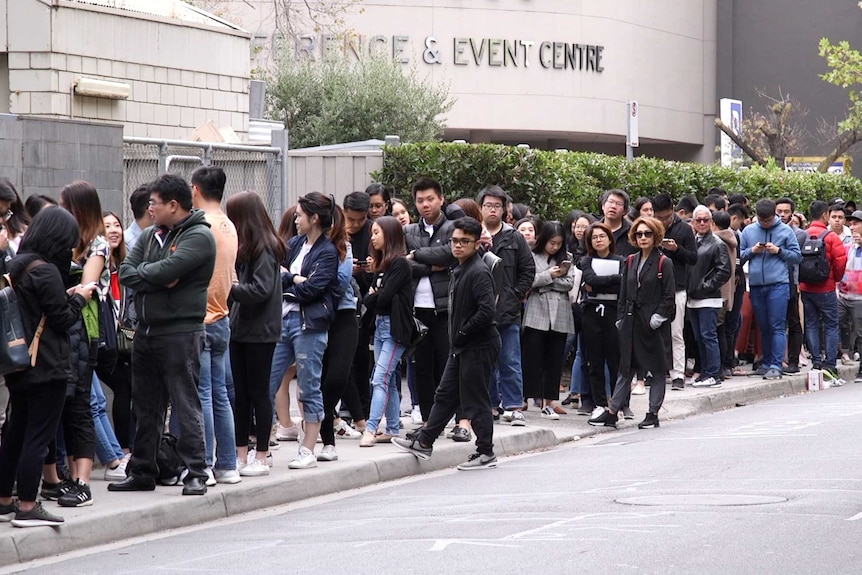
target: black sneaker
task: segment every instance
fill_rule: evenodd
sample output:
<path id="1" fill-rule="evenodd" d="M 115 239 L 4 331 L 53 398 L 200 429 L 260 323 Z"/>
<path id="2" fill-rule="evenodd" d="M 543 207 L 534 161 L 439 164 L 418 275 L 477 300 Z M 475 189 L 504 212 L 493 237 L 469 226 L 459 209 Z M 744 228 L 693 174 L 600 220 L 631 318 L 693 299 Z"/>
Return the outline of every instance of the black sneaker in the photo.
<path id="1" fill-rule="evenodd" d="M 800 369 L 798 365 L 799 364 L 788 364 L 788 366 L 782 370 L 786 374 L 793 374 L 800 373 Z"/>
<path id="2" fill-rule="evenodd" d="M 64 518 L 48 513 L 38 501 L 34 508 L 28 511 L 24 511 L 20 510 L 15 514 L 15 518 L 11 521 L 12 526 L 22 528 L 44 526 L 58 526 L 64 523 Z"/>
<path id="3" fill-rule="evenodd" d="M 660 426 L 658 416 L 652 413 L 647 413 L 644 420 L 638 424 L 638 429 L 656 428 Z"/>
<path id="4" fill-rule="evenodd" d="M 402 450 L 412 454 L 420 459 L 426 460 L 430 459 L 433 450 L 433 446 L 424 447 L 419 440 L 417 432 L 411 439 L 393 438 L 391 442 L 393 445 Z"/>
<path id="5" fill-rule="evenodd" d="M 602 413 L 588 421 L 589 424 L 595 426 L 603 426 L 616 428 L 618 420 L 618 414 L 612 414 L 608 409 L 604 409 Z"/>
<path id="6" fill-rule="evenodd" d="M 470 470 L 489 469 L 496 468 L 498 463 L 497 459 L 495 455 L 487 455 L 478 453 L 474 453 L 469 456 L 467 461 L 457 466 L 457 470 Z"/>
<path id="7" fill-rule="evenodd" d="M 628 406 L 624 406 L 621 410 L 621 411 L 623 415 L 624 419 L 629 420 L 634 419 L 634 412 Z"/>
<path id="8" fill-rule="evenodd" d="M 5 522 L 11 522 L 18 511 L 18 507 L 17 502 L 13 500 L 10 504 L 6 505 L 0 504 L 0 523 Z"/>
<path id="9" fill-rule="evenodd" d="M 468 429 L 458 426 L 456 426 L 453 430 L 451 437 L 452 440 L 456 442 L 467 442 L 471 441 L 472 437 L 471 433 Z"/>
<path id="10" fill-rule="evenodd" d="M 681 378 L 675 378 L 677 379 L 673 379 L 671 389 L 674 390 L 683 390 L 685 386 L 684 380 Z"/>
<path id="11" fill-rule="evenodd" d="M 854 382 L 857 383 L 862 383 L 862 371 L 860 371 L 855 375 Z"/>
<path id="12" fill-rule="evenodd" d="M 565 406 L 570 405 L 576 402 L 577 401 L 577 397 L 573 394 L 569 394 L 566 398 L 562 400 L 561 404 Z"/>
<path id="13" fill-rule="evenodd" d="M 89 485 L 78 480 L 73 484 L 72 488 L 58 498 L 59 505 L 63 507 L 82 507 L 92 505 L 93 501 Z"/>
<path id="14" fill-rule="evenodd" d="M 43 480 L 40 495 L 43 499 L 51 501 L 60 499 L 59 497 L 69 491 L 74 486 L 74 482 L 69 479 L 63 479 L 58 483 L 51 483 Z"/>

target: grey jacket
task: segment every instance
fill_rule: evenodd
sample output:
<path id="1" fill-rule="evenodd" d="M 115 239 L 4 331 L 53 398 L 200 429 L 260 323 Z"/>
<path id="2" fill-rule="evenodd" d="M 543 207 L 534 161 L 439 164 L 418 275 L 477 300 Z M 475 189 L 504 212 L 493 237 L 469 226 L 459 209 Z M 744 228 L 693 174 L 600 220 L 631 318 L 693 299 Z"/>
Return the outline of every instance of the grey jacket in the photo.
<path id="1" fill-rule="evenodd" d="M 568 294 L 574 285 L 575 269 L 572 265 L 567 274 L 557 278 L 552 278 L 549 270 L 556 264 L 548 263 L 546 255 L 533 253 L 536 274 L 526 304 L 526 308 L 522 326 L 543 331 L 553 331 L 561 333 L 575 333 L 574 320 Z"/>

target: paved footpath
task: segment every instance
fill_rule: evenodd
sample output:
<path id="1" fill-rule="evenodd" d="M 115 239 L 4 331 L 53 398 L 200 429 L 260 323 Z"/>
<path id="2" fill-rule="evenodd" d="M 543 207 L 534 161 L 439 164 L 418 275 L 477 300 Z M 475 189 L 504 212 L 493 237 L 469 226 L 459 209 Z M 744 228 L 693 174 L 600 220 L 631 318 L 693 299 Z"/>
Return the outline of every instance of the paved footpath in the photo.
<path id="1" fill-rule="evenodd" d="M 357 440 L 337 440 L 339 460 L 335 462 L 319 462 L 317 469 L 289 470 L 287 466 L 298 445 L 293 442 L 281 442 L 280 449 L 273 451 L 274 466 L 269 477 L 244 478 L 240 484 L 212 486 L 204 497 L 182 497 L 180 487 L 157 487 L 155 492 L 109 493 L 98 469 L 91 484 L 94 506 L 77 509 L 58 508 L 54 502 L 44 503 L 48 509 L 65 517 L 65 524 L 57 528 L 17 529 L 8 523 L 0 524 L 0 568 L 134 537 L 202 523 L 261 509 L 371 485 L 381 482 L 455 466 L 473 452 L 473 444 L 458 444 L 442 437 L 435 445 L 434 454 L 430 461 L 420 461 L 390 445 L 381 444 L 371 448 L 360 448 Z M 697 414 L 704 414 L 772 398 L 807 392 L 805 373 L 773 381 L 744 377 L 734 377 L 718 389 L 695 389 L 688 387 L 683 391 L 668 391 L 660 418 L 663 423 Z M 500 456 L 551 448 L 563 442 L 578 440 L 614 430 L 588 426 L 586 417 L 571 412 L 556 422 L 540 418 L 537 407 L 526 411 L 527 427 L 512 427 L 507 424 L 495 424 L 495 451 Z M 645 415 L 648 395 L 632 397 L 631 406 L 637 417 L 633 420 L 620 422 L 620 428 L 634 427 Z M 855 366 L 840 367 L 841 375 L 852 384 Z"/>

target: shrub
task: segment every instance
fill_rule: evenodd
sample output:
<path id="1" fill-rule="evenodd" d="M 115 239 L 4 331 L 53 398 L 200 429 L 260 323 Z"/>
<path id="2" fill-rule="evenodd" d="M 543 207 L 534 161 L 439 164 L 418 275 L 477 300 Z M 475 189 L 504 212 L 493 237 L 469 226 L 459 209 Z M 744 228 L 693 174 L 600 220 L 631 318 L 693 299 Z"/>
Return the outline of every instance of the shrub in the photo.
<path id="1" fill-rule="evenodd" d="M 632 198 L 666 192 L 676 199 L 685 194 L 692 194 L 702 200 L 711 187 L 721 186 L 730 194 L 741 193 L 747 196 L 752 204 L 759 198 L 788 196 L 804 209 L 815 199 L 828 201 L 831 197 L 862 198 L 862 183 L 853 176 L 781 171 L 758 167 L 738 172 L 716 165 L 676 162 L 641 156 L 629 164 L 623 157 L 581 152 L 556 152 L 486 144 L 419 143 L 385 148 L 383 169 L 371 175 L 374 179 L 393 188 L 396 194 L 409 199 L 411 183 L 421 176 L 432 177 L 441 182 L 448 199 L 474 197 L 482 187 L 493 184 L 502 186 L 515 201 L 528 204 L 540 218 L 561 219 L 572 209 L 577 208 L 599 213 L 598 199 L 604 190 L 617 187 L 627 191 Z"/>

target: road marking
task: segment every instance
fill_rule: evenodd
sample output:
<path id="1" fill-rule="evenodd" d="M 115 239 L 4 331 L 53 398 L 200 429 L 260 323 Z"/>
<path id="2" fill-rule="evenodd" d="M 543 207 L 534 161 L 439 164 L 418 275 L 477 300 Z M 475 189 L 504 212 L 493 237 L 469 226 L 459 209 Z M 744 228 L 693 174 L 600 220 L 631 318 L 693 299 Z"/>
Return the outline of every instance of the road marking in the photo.
<path id="1" fill-rule="evenodd" d="M 846 521 L 856 521 L 862 519 L 862 512 L 861 512 L 851 517 L 846 519 Z"/>

